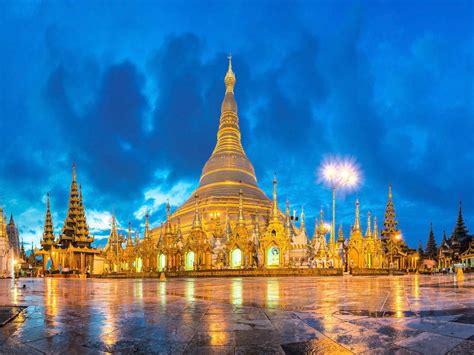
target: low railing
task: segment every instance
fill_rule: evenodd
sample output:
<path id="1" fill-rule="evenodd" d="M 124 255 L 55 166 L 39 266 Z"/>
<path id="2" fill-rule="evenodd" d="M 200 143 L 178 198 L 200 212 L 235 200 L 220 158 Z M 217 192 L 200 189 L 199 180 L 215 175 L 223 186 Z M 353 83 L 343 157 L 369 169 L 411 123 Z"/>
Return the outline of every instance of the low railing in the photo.
<path id="1" fill-rule="evenodd" d="M 167 278 L 207 277 L 268 277 L 291 276 L 342 276 L 344 271 L 340 268 L 329 268 L 323 269 L 313 268 L 296 269 L 288 268 L 276 268 L 274 269 L 236 269 L 214 270 L 203 270 L 181 271 L 170 271 L 164 272 Z M 92 277 L 109 278 L 158 278 L 160 274 L 159 272 L 143 272 L 141 273 L 130 273 L 110 274 L 92 275 Z"/>

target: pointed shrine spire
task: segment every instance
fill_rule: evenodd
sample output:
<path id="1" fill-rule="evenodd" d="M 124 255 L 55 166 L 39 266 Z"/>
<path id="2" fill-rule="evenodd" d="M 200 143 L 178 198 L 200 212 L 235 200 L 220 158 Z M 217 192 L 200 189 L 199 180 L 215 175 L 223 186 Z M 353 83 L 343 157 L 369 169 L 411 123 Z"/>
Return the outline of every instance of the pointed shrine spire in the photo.
<path id="1" fill-rule="evenodd" d="M 367 225 L 366 236 L 368 237 L 372 236 L 371 223 L 371 214 L 369 210 L 367 218 Z"/>
<path id="2" fill-rule="evenodd" d="M 377 217 L 375 215 L 374 218 L 374 224 L 373 235 L 374 239 L 378 239 L 379 235 L 378 234 Z"/>
<path id="3" fill-rule="evenodd" d="M 381 234 L 385 239 L 392 238 L 396 237 L 399 233 L 397 226 L 398 223 L 396 219 L 395 211 L 393 202 L 392 197 L 392 186 L 393 185 L 389 184 L 388 193 L 388 199 L 385 212 L 383 227 Z"/>
<path id="4" fill-rule="evenodd" d="M 166 215 L 167 215 L 165 227 L 165 233 L 168 235 L 172 234 L 171 219 L 170 206 L 169 201 L 168 199 L 166 206 Z"/>
<path id="5" fill-rule="evenodd" d="M 338 242 L 344 242 L 344 236 L 343 232 L 342 223 L 339 228 L 338 235 Z"/>
<path id="6" fill-rule="evenodd" d="M 127 245 L 132 245 L 133 241 L 132 243 L 132 236 L 131 223 L 129 220 L 128 225 L 128 230 L 127 241 Z"/>
<path id="7" fill-rule="evenodd" d="M 43 239 L 42 244 L 43 246 L 47 244 L 51 245 L 55 238 L 54 235 L 54 231 L 52 217 L 50 207 L 50 197 L 48 192 L 47 195 L 47 209 L 45 218 L 45 222 L 43 235 Z"/>
<path id="8" fill-rule="evenodd" d="M 302 208 L 300 218 L 301 218 L 300 223 L 300 229 L 301 231 L 305 231 L 306 233 L 305 225 L 305 221 L 304 206 L 302 206 Z"/>
<path id="9" fill-rule="evenodd" d="M 149 216 L 148 209 L 145 216 L 145 228 L 144 239 L 147 239 L 149 235 Z"/>
<path id="10" fill-rule="evenodd" d="M 197 228 L 201 227 L 201 221 L 198 206 L 198 196 L 199 195 L 195 194 L 195 210 L 193 224 L 193 228 Z"/>
<path id="11" fill-rule="evenodd" d="M 229 240 L 232 234 L 232 230 L 231 226 L 230 221 L 228 210 L 229 209 L 226 209 L 225 224 L 225 236 L 227 240 Z"/>
<path id="12" fill-rule="evenodd" d="M 319 234 L 319 224 L 318 219 L 316 216 L 315 219 L 314 230 L 312 238 L 313 241 L 316 241 L 315 237 L 316 238 L 317 238 Z"/>
<path id="13" fill-rule="evenodd" d="M 457 221 L 451 237 L 457 239 L 457 240 L 462 242 L 469 239 L 469 233 L 464 221 L 462 211 L 462 203 L 463 202 L 459 201 L 459 205 Z M 466 248 L 468 246 L 467 242 L 466 244 Z"/>
<path id="14" fill-rule="evenodd" d="M 274 220 L 278 219 L 278 211 L 277 192 L 277 181 L 276 174 L 274 174 L 273 185 L 273 198 L 272 213 L 272 217 Z"/>
<path id="15" fill-rule="evenodd" d="M 72 167 L 72 179 L 74 183 L 76 180 L 76 164 L 77 163 L 73 162 Z"/>
<path id="16" fill-rule="evenodd" d="M 360 206 L 358 198 L 356 200 L 356 212 L 355 221 L 353 229 L 355 231 L 360 231 Z"/>

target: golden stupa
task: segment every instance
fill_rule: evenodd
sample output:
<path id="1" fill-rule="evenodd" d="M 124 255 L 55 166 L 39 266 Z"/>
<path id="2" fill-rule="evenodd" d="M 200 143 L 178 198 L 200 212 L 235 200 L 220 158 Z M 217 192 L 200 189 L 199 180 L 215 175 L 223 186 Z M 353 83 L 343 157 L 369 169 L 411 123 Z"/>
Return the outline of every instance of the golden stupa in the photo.
<path id="1" fill-rule="evenodd" d="M 239 196 L 242 191 L 243 214 L 247 225 L 255 222 L 255 215 L 262 221 L 267 220 L 271 210 L 272 202 L 258 186 L 254 168 L 242 147 L 237 105 L 234 95 L 234 89 L 236 78 L 232 68 L 232 61 L 229 55 L 228 70 L 224 79 L 226 90 L 221 107 L 221 113 L 216 145 L 210 157 L 203 168 L 198 187 L 183 205 L 176 209 L 171 216 L 171 221 L 174 225 L 179 222 L 180 227 L 184 233 L 191 228 L 195 214 L 195 202 L 197 198 L 199 211 L 204 225 L 206 221 L 215 223 L 218 218 L 220 223 L 224 223 L 225 219 L 237 221 L 239 213 Z M 161 227 L 153 229 L 152 234 L 157 237 Z"/>

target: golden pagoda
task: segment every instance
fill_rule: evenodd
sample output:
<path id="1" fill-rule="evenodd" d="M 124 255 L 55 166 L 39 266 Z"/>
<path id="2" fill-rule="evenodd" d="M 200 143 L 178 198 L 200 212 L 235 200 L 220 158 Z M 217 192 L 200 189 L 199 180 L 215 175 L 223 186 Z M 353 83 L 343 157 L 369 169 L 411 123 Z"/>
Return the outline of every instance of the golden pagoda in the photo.
<path id="1" fill-rule="evenodd" d="M 171 214 L 169 204 L 167 206 L 167 216 L 165 224 L 151 231 L 151 238 L 156 244 L 156 254 L 147 256 L 143 262 L 151 270 L 203 270 L 227 268 L 288 267 L 291 259 L 301 265 L 305 263 L 308 257 L 309 247 L 303 224 L 302 234 L 296 239 L 299 231 L 290 220 L 289 211 L 285 215 L 278 209 L 276 191 L 276 177 L 274 182 L 272 202 L 258 186 L 254 168 L 242 147 L 237 104 L 234 95 L 236 77 L 232 68 L 232 61 L 229 55 L 228 69 L 224 79 L 226 89 L 222 104 L 216 145 L 209 159 L 205 164 L 197 187 L 188 200 Z"/>
<path id="2" fill-rule="evenodd" d="M 262 219 L 269 214 L 271 207 L 271 202 L 262 190 L 258 187 L 254 169 L 242 146 L 237 105 L 234 95 L 234 89 L 236 78 L 232 68 L 231 56 L 229 58 L 228 70 L 224 80 L 226 89 L 224 98 L 222 103 L 219 127 L 217 134 L 217 142 L 211 156 L 205 164 L 199 181 L 199 185 L 188 200 L 171 215 L 171 223 L 176 223 L 176 218 L 180 218 L 182 231 L 185 233 L 192 228 L 195 212 L 195 196 L 198 196 L 199 211 L 204 215 L 219 214 L 222 219 L 228 210 L 229 217 L 234 220 L 238 219 L 239 196 L 242 189 L 242 210 L 247 223 L 254 217 L 257 210 Z"/>
<path id="3" fill-rule="evenodd" d="M 38 255 L 42 255 L 44 270 L 52 273 L 56 272 L 63 273 L 78 273 L 82 274 L 93 271 L 94 259 L 94 255 L 99 254 L 99 250 L 90 246 L 95 239 L 89 235 L 89 230 L 86 219 L 82 193 L 82 187 L 77 185 L 76 176 L 76 167 L 73 163 L 69 203 L 67 215 L 64 222 L 61 234 L 56 241 L 54 237 L 49 195 L 47 197 L 47 207 L 43 237 L 41 243 L 42 248 L 36 252 Z"/>

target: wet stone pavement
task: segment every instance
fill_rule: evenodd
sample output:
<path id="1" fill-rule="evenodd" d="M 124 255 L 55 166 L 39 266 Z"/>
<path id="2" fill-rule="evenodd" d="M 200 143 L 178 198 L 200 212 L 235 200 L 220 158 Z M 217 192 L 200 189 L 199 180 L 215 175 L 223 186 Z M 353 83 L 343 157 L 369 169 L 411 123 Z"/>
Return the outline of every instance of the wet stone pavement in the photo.
<path id="1" fill-rule="evenodd" d="M 161 282 L 154 279 L 98 279 L 78 280 L 56 279 L 20 279 L 13 289 L 10 280 L 0 280 L 0 306 L 27 306 L 17 317 L 0 328 L 0 353 L 15 354 L 57 353 L 74 354 L 124 353 L 259 354 L 332 354 L 337 353 L 464 354 L 474 354 L 474 275 L 465 277 L 464 281 L 458 283 L 453 276 L 408 276 L 351 277 L 211 278 L 205 279 L 178 279 Z"/>

